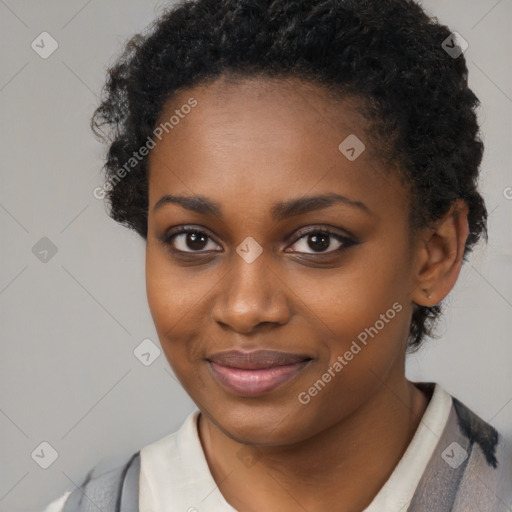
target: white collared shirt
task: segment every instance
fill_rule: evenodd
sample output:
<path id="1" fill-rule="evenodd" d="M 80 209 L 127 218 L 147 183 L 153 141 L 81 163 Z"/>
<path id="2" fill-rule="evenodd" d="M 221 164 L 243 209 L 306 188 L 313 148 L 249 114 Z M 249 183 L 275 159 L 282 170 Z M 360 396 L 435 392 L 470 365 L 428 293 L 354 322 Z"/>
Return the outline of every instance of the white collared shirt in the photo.
<path id="1" fill-rule="evenodd" d="M 197 421 L 200 411 L 195 409 L 186 419 L 178 431 L 146 446 L 140 451 L 141 459 L 139 490 L 139 512 L 236 512 L 220 492 L 210 471 L 204 454 L 198 432 Z M 363 512 L 401 512 L 410 501 L 446 424 L 452 404 L 452 398 L 440 385 L 436 383 L 433 394 L 420 423 L 407 449 L 392 474 L 370 504 Z M 43 512 L 61 512 L 70 490 L 48 506 Z"/>

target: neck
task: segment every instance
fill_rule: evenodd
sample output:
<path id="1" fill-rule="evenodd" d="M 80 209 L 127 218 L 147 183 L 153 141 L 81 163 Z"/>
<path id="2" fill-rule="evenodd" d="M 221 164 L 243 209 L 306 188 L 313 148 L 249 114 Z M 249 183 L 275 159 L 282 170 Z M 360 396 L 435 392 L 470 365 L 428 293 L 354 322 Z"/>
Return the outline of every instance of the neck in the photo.
<path id="1" fill-rule="evenodd" d="M 228 437 L 201 414 L 199 420 L 199 434 L 210 470 L 222 494 L 235 509 L 246 512 L 265 510 L 285 512 L 297 510 L 298 504 L 309 512 L 332 510 L 354 512 L 362 510 L 368 506 L 389 477 L 412 439 L 428 403 L 428 399 L 424 393 L 404 378 L 397 386 L 387 385 L 349 417 L 314 436 L 293 445 L 258 447 L 243 445 Z M 242 464 L 238 454 L 242 447 L 249 457 L 246 464 Z"/>

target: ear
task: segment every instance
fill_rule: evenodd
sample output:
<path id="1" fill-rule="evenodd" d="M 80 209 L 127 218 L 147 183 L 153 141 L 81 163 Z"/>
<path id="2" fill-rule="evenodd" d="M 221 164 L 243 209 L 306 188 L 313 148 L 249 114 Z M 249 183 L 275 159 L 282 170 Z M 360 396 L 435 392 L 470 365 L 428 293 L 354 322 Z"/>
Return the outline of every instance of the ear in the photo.
<path id="1" fill-rule="evenodd" d="M 432 306 L 438 303 L 446 297 L 455 284 L 459 275 L 463 259 L 465 245 L 469 232 L 467 219 L 468 207 L 465 201 L 459 199 L 453 203 L 448 213 L 432 227 L 426 228 L 420 234 L 416 250 L 416 261 L 413 269 L 414 273 L 413 280 L 415 286 L 411 296 L 412 302 L 422 306 Z"/>

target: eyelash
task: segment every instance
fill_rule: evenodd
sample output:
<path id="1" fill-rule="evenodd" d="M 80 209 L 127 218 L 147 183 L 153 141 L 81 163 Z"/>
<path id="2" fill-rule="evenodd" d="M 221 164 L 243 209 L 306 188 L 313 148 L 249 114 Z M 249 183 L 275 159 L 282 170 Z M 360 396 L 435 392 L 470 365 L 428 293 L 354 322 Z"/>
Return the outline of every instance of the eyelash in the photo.
<path id="1" fill-rule="evenodd" d="M 340 234 L 324 228 L 308 228 L 310 229 L 299 230 L 297 238 L 295 238 L 291 245 L 295 244 L 300 240 L 308 235 L 315 234 L 321 234 L 329 236 L 335 239 L 342 244 L 339 248 L 330 251 L 314 253 L 316 252 L 308 253 L 299 252 L 299 254 L 305 254 L 311 256 L 331 255 L 336 253 L 340 253 L 346 250 L 350 247 L 358 243 Z M 186 255 L 193 254 L 200 254 L 204 251 L 184 251 L 174 248 L 173 243 L 174 238 L 183 234 L 194 233 L 206 236 L 208 239 L 213 240 L 206 232 L 198 228 L 187 226 L 183 226 L 179 230 L 166 234 L 160 240 L 171 249 L 174 253 Z M 213 251 L 217 253 L 221 251 Z"/>

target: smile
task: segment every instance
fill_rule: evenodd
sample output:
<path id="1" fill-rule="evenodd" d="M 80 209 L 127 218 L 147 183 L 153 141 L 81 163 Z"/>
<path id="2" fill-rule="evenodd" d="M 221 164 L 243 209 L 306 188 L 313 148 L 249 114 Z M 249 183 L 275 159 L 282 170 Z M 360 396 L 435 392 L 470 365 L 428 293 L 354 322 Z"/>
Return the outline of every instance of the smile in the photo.
<path id="1" fill-rule="evenodd" d="M 226 366 L 210 361 L 209 364 L 212 374 L 217 381 L 230 392 L 243 396 L 257 396 L 272 391 L 281 385 L 290 380 L 303 370 L 312 359 L 302 360 L 302 361 L 289 364 L 256 369 L 245 369 Z"/>

